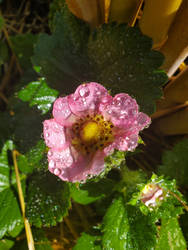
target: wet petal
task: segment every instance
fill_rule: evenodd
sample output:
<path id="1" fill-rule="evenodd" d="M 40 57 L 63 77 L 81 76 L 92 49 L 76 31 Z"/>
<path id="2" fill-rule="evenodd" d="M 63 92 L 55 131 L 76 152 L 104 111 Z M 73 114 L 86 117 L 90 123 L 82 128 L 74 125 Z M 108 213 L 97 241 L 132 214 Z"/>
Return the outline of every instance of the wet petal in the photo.
<path id="1" fill-rule="evenodd" d="M 139 113 L 137 118 L 137 122 L 138 124 L 139 130 L 141 130 L 148 126 L 149 126 L 149 125 L 151 122 L 151 118 L 144 113 L 140 112 Z"/>
<path id="2" fill-rule="evenodd" d="M 117 148 L 115 141 L 114 143 L 112 143 L 108 146 L 104 148 L 105 157 L 106 156 L 108 156 L 113 153 L 115 148 Z"/>
<path id="3" fill-rule="evenodd" d="M 76 90 L 75 93 L 69 96 L 69 104 L 73 113 L 77 115 L 81 115 L 89 113 L 96 112 L 98 109 L 102 98 L 109 95 L 107 90 L 101 85 L 97 83 L 93 82 L 80 85 Z"/>
<path id="4" fill-rule="evenodd" d="M 71 167 L 74 161 L 69 145 L 65 145 L 63 149 L 61 150 L 54 149 L 50 149 L 48 152 L 48 163 L 49 161 L 48 167 L 49 171 L 61 178 L 61 176 L 64 172 L 64 169 Z M 65 179 L 63 180 L 67 180 L 69 179 Z"/>
<path id="5" fill-rule="evenodd" d="M 137 147 L 138 143 L 138 131 L 137 133 L 128 135 L 121 136 L 117 138 L 116 138 L 115 142 L 116 144 L 116 148 L 121 151 L 132 151 Z"/>
<path id="6" fill-rule="evenodd" d="M 78 155 L 77 157 L 74 161 L 71 166 L 67 167 L 63 164 L 63 167 L 61 167 L 61 172 L 58 176 L 63 180 L 65 181 L 76 182 L 85 182 L 86 180 L 87 179 L 95 175 L 98 175 L 104 168 L 104 159 L 105 155 L 102 151 L 98 151 L 94 156 L 84 157 L 86 156 Z"/>
<path id="7" fill-rule="evenodd" d="M 65 132 L 64 127 L 59 124 L 54 120 L 56 119 L 52 119 L 48 120 L 45 120 L 43 123 L 43 133 L 46 145 L 51 148 L 63 148 L 66 140 L 65 136 Z"/>
<path id="8" fill-rule="evenodd" d="M 67 97 L 59 98 L 54 102 L 53 109 L 53 115 L 56 121 L 60 124 L 64 126 L 70 127 L 68 126 L 70 126 L 76 121 L 76 117 L 72 112 L 69 105 L 68 100 L 68 95 Z"/>
<path id="9" fill-rule="evenodd" d="M 135 100 L 132 98 L 127 94 L 122 93 L 115 96 L 110 104 L 106 105 L 106 106 L 104 110 L 104 114 L 106 118 L 111 120 L 114 125 L 118 127 L 122 127 L 126 129 L 130 128 L 133 124 L 137 116 L 138 110 L 138 106 Z"/>

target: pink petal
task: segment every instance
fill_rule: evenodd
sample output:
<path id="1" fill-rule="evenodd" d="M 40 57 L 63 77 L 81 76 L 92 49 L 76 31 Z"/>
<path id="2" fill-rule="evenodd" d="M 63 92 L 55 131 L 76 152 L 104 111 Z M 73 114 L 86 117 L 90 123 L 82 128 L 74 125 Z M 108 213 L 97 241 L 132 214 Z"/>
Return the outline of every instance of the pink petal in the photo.
<path id="1" fill-rule="evenodd" d="M 103 115 L 104 115 L 106 119 L 110 119 L 115 126 L 118 127 L 122 127 L 125 129 L 127 129 L 131 127 L 134 123 L 136 119 L 138 111 L 138 106 L 135 100 L 132 98 L 127 94 L 121 93 L 123 94 L 119 94 L 114 97 L 110 104 L 107 104 L 105 108 L 103 110 Z"/>
<path id="2" fill-rule="evenodd" d="M 68 100 L 68 96 L 62 98 L 61 97 L 55 100 L 53 107 L 53 115 L 56 121 L 60 124 L 64 126 L 70 127 L 68 126 L 70 126 L 76 121 L 76 117 L 72 112 L 69 105 Z"/>
<path id="3" fill-rule="evenodd" d="M 104 148 L 105 157 L 106 156 L 108 156 L 112 154 L 113 153 L 115 148 L 117 148 L 117 147 L 116 143 L 111 143 L 110 145 Z"/>
<path id="4" fill-rule="evenodd" d="M 129 135 L 127 134 L 120 136 L 115 139 L 116 146 L 116 150 L 117 149 L 121 151 L 132 151 L 137 147 L 138 143 L 138 132 L 134 134 L 129 134 Z"/>
<path id="5" fill-rule="evenodd" d="M 141 130 L 148 126 L 149 126 L 149 125 L 151 122 L 151 118 L 146 115 L 145 113 L 139 112 L 138 115 L 137 119 L 139 130 Z"/>
<path id="6" fill-rule="evenodd" d="M 87 157 L 81 156 L 78 157 L 77 161 L 69 168 L 65 169 L 65 170 L 61 177 L 63 180 L 67 179 L 72 182 L 85 182 L 86 180 L 87 179 L 92 177 L 101 173 L 104 168 L 104 159 L 105 155 L 104 152 L 100 151 L 97 151 L 94 156 Z"/>
<path id="7" fill-rule="evenodd" d="M 43 133 L 46 145 L 51 148 L 63 148 L 66 140 L 65 135 L 64 127 L 59 124 L 54 120 L 56 119 L 51 119 L 49 120 L 45 120 L 43 123 Z"/>
<path id="8" fill-rule="evenodd" d="M 98 111 L 99 105 L 101 101 L 102 98 L 109 95 L 107 90 L 101 85 L 97 83 L 93 82 L 89 83 L 88 83 L 80 85 L 76 90 L 75 93 L 69 96 L 69 104 L 71 109 L 73 113 L 77 115 L 81 115 L 89 113 L 93 113 L 97 111 Z"/>
<path id="9" fill-rule="evenodd" d="M 82 181 L 83 182 L 94 175 L 98 175 L 104 168 L 104 160 L 105 154 L 101 151 L 95 152 L 97 153 L 93 156 L 86 157 L 79 154 L 72 149 L 72 147 L 67 146 L 65 149 L 61 150 L 56 150 L 52 149 L 48 151 L 49 170 L 60 178 L 65 181 L 74 182 L 78 182 Z"/>
<path id="10" fill-rule="evenodd" d="M 49 161 L 48 167 L 49 171 L 58 176 L 61 178 L 61 175 L 63 171 L 64 173 L 64 169 L 71 167 L 74 161 L 69 145 L 65 145 L 63 149 L 59 150 L 54 148 L 49 150 L 48 153 L 48 163 Z M 68 179 L 63 179 L 66 180 L 68 181 Z"/>

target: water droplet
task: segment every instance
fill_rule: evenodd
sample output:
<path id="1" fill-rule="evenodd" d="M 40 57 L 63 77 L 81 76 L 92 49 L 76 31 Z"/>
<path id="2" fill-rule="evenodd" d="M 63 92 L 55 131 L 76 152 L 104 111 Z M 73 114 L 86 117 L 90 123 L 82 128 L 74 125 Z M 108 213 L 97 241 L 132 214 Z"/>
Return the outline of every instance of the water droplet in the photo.
<path id="1" fill-rule="evenodd" d="M 74 96 L 73 99 L 75 101 L 76 101 L 80 98 L 78 96 Z"/>
<path id="2" fill-rule="evenodd" d="M 54 154 L 53 153 L 50 149 L 48 152 L 48 156 L 50 157 Z"/>
<path id="3" fill-rule="evenodd" d="M 54 170 L 54 174 L 57 175 L 59 175 L 61 171 L 59 170 L 61 169 L 55 168 Z"/>
<path id="4" fill-rule="evenodd" d="M 105 98 L 102 98 L 101 102 L 105 104 L 106 103 L 108 102 L 108 98 L 107 97 L 103 97 Z"/>
<path id="5" fill-rule="evenodd" d="M 63 145 L 64 144 L 64 140 L 60 140 L 60 144 Z"/>
<path id="6" fill-rule="evenodd" d="M 49 137 L 50 134 L 48 132 L 44 134 L 47 136 L 45 137 Z"/>
<path id="7" fill-rule="evenodd" d="M 82 87 L 79 91 L 80 96 L 83 97 L 87 97 L 88 96 L 90 92 L 88 87 L 87 86 L 83 86 L 85 87 Z"/>
<path id="8" fill-rule="evenodd" d="M 122 115 L 118 118 L 123 119 L 126 117 L 123 115 Z"/>
<path id="9" fill-rule="evenodd" d="M 49 127 L 46 125 L 44 126 L 44 130 L 48 130 Z"/>
<path id="10" fill-rule="evenodd" d="M 52 160 L 50 160 L 49 165 L 50 168 L 53 168 L 55 166 L 55 162 Z"/>
<path id="11" fill-rule="evenodd" d="M 119 112 L 123 115 L 127 115 L 127 111 L 126 110 L 122 110 Z"/>

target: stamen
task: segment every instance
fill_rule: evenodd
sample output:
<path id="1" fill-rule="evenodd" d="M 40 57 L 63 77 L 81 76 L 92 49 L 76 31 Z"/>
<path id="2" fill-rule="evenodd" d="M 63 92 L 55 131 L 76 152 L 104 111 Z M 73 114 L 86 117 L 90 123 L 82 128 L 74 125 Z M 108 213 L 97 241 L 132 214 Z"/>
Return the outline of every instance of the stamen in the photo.
<path id="1" fill-rule="evenodd" d="M 115 126 L 110 122 L 112 121 L 106 121 L 102 115 L 86 115 L 85 118 L 80 118 L 73 126 L 73 132 L 72 145 L 79 151 L 84 155 L 88 155 L 94 153 L 98 150 L 102 150 L 111 143 L 114 139 L 112 130 L 111 129 Z"/>

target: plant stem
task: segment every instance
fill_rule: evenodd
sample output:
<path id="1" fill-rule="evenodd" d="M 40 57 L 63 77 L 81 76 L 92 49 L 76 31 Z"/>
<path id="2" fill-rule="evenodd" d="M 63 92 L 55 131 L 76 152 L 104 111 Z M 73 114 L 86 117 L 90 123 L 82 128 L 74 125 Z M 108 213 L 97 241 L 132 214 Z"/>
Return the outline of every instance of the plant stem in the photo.
<path id="1" fill-rule="evenodd" d="M 18 194 L 20 202 L 21 209 L 23 217 L 25 228 L 27 240 L 28 245 L 28 249 L 31 250 L 35 250 L 34 243 L 34 242 L 30 225 L 28 220 L 25 215 L 25 205 L 23 193 L 22 189 L 21 184 L 19 173 L 17 161 L 16 157 L 19 155 L 19 152 L 15 150 L 14 149 L 12 153 L 13 159 L 13 160 L 16 176 L 16 181 L 18 190 Z"/>

